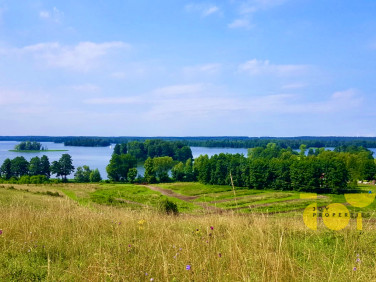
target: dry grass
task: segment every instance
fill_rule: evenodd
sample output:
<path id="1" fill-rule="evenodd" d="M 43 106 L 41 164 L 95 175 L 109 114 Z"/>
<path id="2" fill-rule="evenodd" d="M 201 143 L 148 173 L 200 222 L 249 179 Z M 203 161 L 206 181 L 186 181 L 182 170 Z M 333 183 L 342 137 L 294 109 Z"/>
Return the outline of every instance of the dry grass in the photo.
<path id="1" fill-rule="evenodd" d="M 88 207 L 82 206 L 66 197 L 62 198 L 4 189 L 0 189 L 0 229 L 4 232 L 0 237 L 0 281 L 148 281 L 152 278 L 156 281 L 332 281 L 376 281 L 376 260 L 374 246 L 376 239 L 375 223 L 371 221 L 364 222 L 364 232 L 355 231 L 355 223 L 342 231 L 330 231 L 321 225 L 318 232 L 307 230 L 300 217 L 278 218 L 257 214 L 238 215 L 234 214 L 218 215 L 212 214 L 171 216 L 160 214 L 150 210 L 138 211 L 121 208 L 96 205 Z M 34 187 L 35 191 L 45 189 L 53 191 L 51 187 Z M 187 265 L 191 266 L 191 270 L 186 270 Z"/>

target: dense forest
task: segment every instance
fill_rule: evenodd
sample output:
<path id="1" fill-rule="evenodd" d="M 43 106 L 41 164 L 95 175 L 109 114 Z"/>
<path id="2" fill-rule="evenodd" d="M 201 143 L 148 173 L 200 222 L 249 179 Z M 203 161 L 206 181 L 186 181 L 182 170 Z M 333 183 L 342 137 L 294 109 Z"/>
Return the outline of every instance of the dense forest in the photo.
<path id="1" fill-rule="evenodd" d="M 104 137 L 94 136 L 90 137 L 80 136 L 66 136 L 62 137 L 44 136 L 0 136 L 0 141 L 27 141 L 50 142 L 70 144 L 84 144 L 90 140 L 98 140 L 93 144 L 96 146 L 101 146 L 100 143 L 105 142 L 109 145 L 111 143 L 126 143 L 134 141 L 142 142 L 149 140 L 179 141 L 188 146 L 215 147 L 245 148 L 264 147 L 269 143 L 274 143 L 283 148 L 287 148 L 298 149 L 301 144 L 305 144 L 308 148 L 311 147 L 317 148 L 326 147 L 335 147 L 347 145 L 361 146 L 367 148 L 376 148 L 376 137 L 328 137 L 312 136 L 290 137 L 254 137 L 234 136 L 212 137 L 126 137 Z"/>
<path id="2" fill-rule="evenodd" d="M 74 146 L 93 147 L 106 147 L 112 145 L 110 144 L 112 143 L 107 140 L 100 138 L 74 138 L 76 139 L 72 139 L 64 141 L 64 146 Z"/>

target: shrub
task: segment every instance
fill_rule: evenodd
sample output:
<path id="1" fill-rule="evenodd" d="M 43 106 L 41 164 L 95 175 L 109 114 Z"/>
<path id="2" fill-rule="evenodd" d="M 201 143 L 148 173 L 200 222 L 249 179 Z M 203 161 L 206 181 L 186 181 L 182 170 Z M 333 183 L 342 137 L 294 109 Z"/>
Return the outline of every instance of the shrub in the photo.
<path id="1" fill-rule="evenodd" d="M 171 214 L 178 215 L 179 211 L 178 210 L 178 206 L 173 202 L 167 199 L 164 199 L 159 202 L 159 210 L 167 214 Z"/>

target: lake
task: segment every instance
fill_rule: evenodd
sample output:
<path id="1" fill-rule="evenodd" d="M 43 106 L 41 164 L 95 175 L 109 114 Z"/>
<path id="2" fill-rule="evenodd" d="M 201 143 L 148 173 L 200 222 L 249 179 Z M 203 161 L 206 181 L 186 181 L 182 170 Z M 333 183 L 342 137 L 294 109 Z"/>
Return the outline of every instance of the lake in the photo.
<path id="1" fill-rule="evenodd" d="M 103 179 L 107 179 L 106 165 L 107 166 L 114 148 L 107 147 L 87 147 L 65 146 L 61 143 L 45 142 L 40 142 L 42 146 L 46 147 L 50 150 L 69 150 L 66 152 L 40 152 L 38 153 L 10 152 L 19 142 L 15 141 L 0 141 L 0 166 L 6 158 L 12 159 L 18 156 L 24 156 L 29 162 L 31 158 L 36 156 L 40 157 L 44 155 L 48 156 L 50 163 L 59 159 L 63 153 L 67 153 L 71 155 L 73 160 L 73 164 L 76 169 L 79 166 L 87 165 L 92 169 L 98 168 Z M 210 156 L 221 153 L 229 153 L 234 154 L 238 153 L 247 155 L 247 149 L 241 148 L 215 148 L 195 147 L 191 147 L 193 156 L 195 159 L 200 155 L 208 154 Z M 139 174 L 143 175 L 145 169 L 141 166 L 137 167 Z M 73 173 L 67 178 L 74 178 Z"/>

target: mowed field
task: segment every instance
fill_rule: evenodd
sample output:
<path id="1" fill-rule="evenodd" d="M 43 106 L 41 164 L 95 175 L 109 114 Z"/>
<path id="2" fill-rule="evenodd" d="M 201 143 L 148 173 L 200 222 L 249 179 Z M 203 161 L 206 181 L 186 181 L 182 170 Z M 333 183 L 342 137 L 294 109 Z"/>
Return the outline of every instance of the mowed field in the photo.
<path id="1" fill-rule="evenodd" d="M 292 192 L 241 189 L 228 186 L 213 186 L 196 183 L 169 183 L 150 185 L 110 184 L 0 185 L 0 281 L 323 281 L 376 281 L 376 252 L 373 247 L 376 241 L 376 222 L 372 213 L 376 208 L 375 203 L 361 210 L 369 213 L 363 220 L 363 231 L 356 230 L 356 220 L 352 219 L 345 229 L 338 231 L 328 230 L 320 220 L 317 231 L 310 230 L 303 223 L 302 214 L 305 207 L 316 201 L 320 207 L 332 203 L 343 203 L 352 211 L 356 210 L 347 204 L 343 195 L 321 195 L 315 200 L 300 200 L 300 193 Z M 157 208 L 164 197 L 177 204 L 180 212 L 178 216 L 165 214 Z M 376 192 L 374 185 L 362 185 L 363 192 Z"/>

